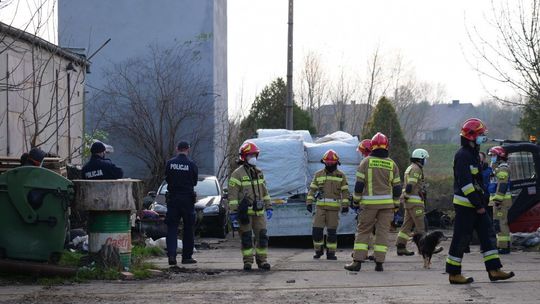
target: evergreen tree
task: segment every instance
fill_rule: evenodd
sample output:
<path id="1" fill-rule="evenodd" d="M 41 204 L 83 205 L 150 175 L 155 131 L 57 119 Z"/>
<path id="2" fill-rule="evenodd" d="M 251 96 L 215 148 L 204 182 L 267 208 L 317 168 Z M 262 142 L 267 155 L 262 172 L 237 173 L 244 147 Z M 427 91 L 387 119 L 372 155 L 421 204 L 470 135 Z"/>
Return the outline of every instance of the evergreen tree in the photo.
<path id="1" fill-rule="evenodd" d="M 389 140 L 389 155 L 397 164 L 400 170 L 400 175 L 402 176 L 409 163 L 409 156 L 408 147 L 403 135 L 403 134 L 397 115 L 393 106 L 389 100 L 385 97 L 382 97 L 375 108 L 366 129 L 366 131 L 363 135 L 363 138 L 372 138 L 377 132 L 381 132 L 387 136 Z"/>
<path id="2" fill-rule="evenodd" d="M 276 78 L 271 84 L 266 86 L 256 98 L 251 108 L 248 116 L 241 122 L 241 138 L 246 139 L 254 136 L 257 129 L 264 128 L 285 128 L 285 109 L 286 85 L 282 78 Z M 293 112 L 293 128 L 297 130 L 308 130 L 314 134 L 315 128 L 313 127 L 312 120 L 307 112 L 303 110 L 294 103 Z"/>
<path id="3" fill-rule="evenodd" d="M 523 115 L 519 123 L 519 127 L 522 129 L 524 137 L 527 138 L 531 135 L 537 136 L 535 137 L 540 138 L 540 98 L 530 98 L 525 105 L 523 109 Z"/>

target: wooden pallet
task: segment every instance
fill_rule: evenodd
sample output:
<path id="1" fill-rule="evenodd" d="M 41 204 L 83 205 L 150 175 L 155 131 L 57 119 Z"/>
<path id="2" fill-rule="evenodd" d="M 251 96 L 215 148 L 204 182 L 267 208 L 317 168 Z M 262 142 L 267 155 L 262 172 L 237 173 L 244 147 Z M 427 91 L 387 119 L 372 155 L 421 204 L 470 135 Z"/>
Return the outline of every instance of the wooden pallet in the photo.
<path id="1" fill-rule="evenodd" d="M 51 170 L 67 178 L 66 160 L 61 158 L 52 158 L 46 157 L 43 163 L 43 167 Z M 21 166 L 20 158 L 12 157 L 0 156 L 0 174 L 9 170 Z"/>

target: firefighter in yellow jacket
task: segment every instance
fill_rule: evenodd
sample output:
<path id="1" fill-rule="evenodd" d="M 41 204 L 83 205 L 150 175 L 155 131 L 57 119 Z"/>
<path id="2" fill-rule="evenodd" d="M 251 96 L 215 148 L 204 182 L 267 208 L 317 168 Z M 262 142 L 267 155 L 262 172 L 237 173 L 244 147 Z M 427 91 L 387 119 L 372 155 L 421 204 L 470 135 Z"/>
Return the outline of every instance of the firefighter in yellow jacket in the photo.
<path id="1" fill-rule="evenodd" d="M 399 198 L 401 194 L 401 183 L 399 175 L 399 169 L 393 160 L 388 157 L 388 138 L 383 134 L 379 132 L 371 139 L 372 151 L 370 155 L 362 160 L 356 172 L 356 180 L 353 197 L 355 205 L 360 204 L 362 208 L 360 215 L 354 246 L 353 257 L 353 262 L 345 266 L 345 269 L 351 271 L 359 271 L 361 268 L 361 264 L 368 256 L 368 244 L 374 226 L 376 231 L 376 236 L 374 246 L 374 257 L 376 264 L 375 271 L 383 271 L 383 265 L 388 247 L 388 236 L 395 206 L 399 206 Z"/>
<path id="2" fill-rule="evenodd" d="M 493 207 L 493 216 L 499 223 L 499 231 L 497 234 L 497 247 L 500 254 L 506 254 L 510 253 L 510 233 L 508 223 L 508 211 L 512 205 L 512 198 L 509 189 L 509 182 L 510 169 L 507 162 L 508 158 L 508 155 L 502 146 L 496 146 L 489 149 L 489 154 L 494 171 L 492 180 L 490 184 L 490 191 L 492 187 L 494 192 L 490 196 L 489 206 Z"/>
<path id="3" fill-rule="evenodd" d="M 348 185 L 346 175 L 341 171 L 336 168 L 339 164 L 339 157 L 334 150 L 328 150 L 323 156 L 321 161 L 326 167 L 316 172 L 310 187 L 307 197 L 307 210 L 311 213 L 313 209 L 312 205 L 314 201 L 316 205 L 316 211 L 313 220 L 312 235 L 315 252 L 314 259 L 318 259 L 324 254 L 324 228 L 327 227 L 326 250 L 327 248 L 326 256 L 328 260 L 338 260 L 335 254 L 337 247 L 337 229 L 339 222 L 339 216 L 338 212 L 347 213 L 350 206 Z"/>
<path id="4" fill-rule="evenodd" d="M 405 212 L 403 225 L 400 230 L 396 241 L 397 253 L 398 257 L 404 255 L 409 256 L 414 255 L 414 252 L 408 251 L 406 247 L 407 243 L 410 239 L 413 232 L 413 227 L 416 232 L 425 233 L 425 224 L 424 220 L 425 214 L 425 201 L 426 195 L 423 168 L 429 157 L 429 153 L 424 149 L 416 149 L 412 152 L 411 159 L 411 164 L 406 170 L 404 176 L 404 187 L 400 200 L 403 204 Z M 438 247 L 434 253 L 442 252 L 442 247 Z"/>
<path id="5" fill-rule="evenodd" d="M 240 225 L 239 229 L 241 240 L 241 249 L 243 257 L 244 270 L 248 271 L 252 269 L 253 259 L 255 253 L 255 259 L 259 269 L 270 270 L 270 265 L 267 261 L 268 238 L 267 233 L 266 220 L 272 218 L 272 211 L 271 200 L 267 190 L 266 183 L 262 171 L 256 167 L 256 163 L 260 150 L 253 142 L 246 142 L 240 147 L 239 154 L 239 163 L 242 165 L 236 169 L 231 175 L 229 182 L 229 205 L 231 222 L 239 221 Z"/>

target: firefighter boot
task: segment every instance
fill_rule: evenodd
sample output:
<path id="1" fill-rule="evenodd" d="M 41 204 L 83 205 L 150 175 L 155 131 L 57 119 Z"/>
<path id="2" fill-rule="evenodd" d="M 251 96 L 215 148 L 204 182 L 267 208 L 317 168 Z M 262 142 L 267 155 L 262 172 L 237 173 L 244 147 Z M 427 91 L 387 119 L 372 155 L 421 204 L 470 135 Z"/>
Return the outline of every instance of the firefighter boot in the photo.
<path id="1" fill-rule="evenodd" d="M 321 248 L 320 250 L 316 250 L 315 253 L 316 254 L 312 257 L 315 259 L 319 259 L 324 253 L 323 249 Z"/>
<path id="2" fill-rule="evenodd" d="M 468 284 L 473 282 L 474 281 L 472 277 L 466 277 L 461 274 L 450 274 L 449 276 L 449 280 L 450 284 Z"/>
<path id="3" fill-rule="evenodd" d="M 411 256 L 414 255 L 414 252 L 408 251 L 405 244 L 397 244 L 397 255 L 399 256 L 403 256 L 403 255 L 407 256 Z"/>
<path id="4" fill-rule="evenodd" d="M 510 254 L 510 248 L 499 248 L 498 250 L 499 254 Z"/>
<path id="5" fill-rule="evenodd" d="M 499 269 L 495 270 L 492 270 L 488 271 L 488 276 L 491 281 L 506 280 L 511 278 L 514 277 L 515 274 L 512 272 L 505 272 Z"/>
<path id="6" fill-rule="evenodd" d="M 252 268 L 252 264 L 250 263 L 244 263 L 243 270 L 246 271 L 250 271 Z"/>
<path id="7" fill-rule="evenodd" d="M 344 267 L 346 270 L 351 271 L 357 272 L 361 270 L 361 263 L 363 262 L 357 261 L 353 261 L 352 263 L 348 264 L 345 266 Z"/>
<path id="8" fill-rule="evenodd" d="M 335 252 L 327 252 L 327 260 L 337 260 L 337 258 L 335 254 Z"/>
<path id="9" fill-rule="evenodd" d="M 262 262 L 257 264 L 259 269 L 264 270 L 269 270 L 271 269 L 271 265 L 267 262 Z"/>
<path id="10" fill-rule="evenodd" d="M 384 270 L 383 267 L 383 263 L 381 262 L 376 262 L 375 271 L 382 272 Z"/>

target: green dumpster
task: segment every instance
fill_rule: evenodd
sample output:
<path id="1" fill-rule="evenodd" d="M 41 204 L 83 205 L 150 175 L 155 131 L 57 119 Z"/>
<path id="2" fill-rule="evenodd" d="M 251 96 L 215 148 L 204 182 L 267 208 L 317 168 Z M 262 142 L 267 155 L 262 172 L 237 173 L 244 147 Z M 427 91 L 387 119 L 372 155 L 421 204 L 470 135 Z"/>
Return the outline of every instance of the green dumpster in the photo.
<path id="1" fill-rule="evenodd" d="M 65 240 L 68 221 L 68 208 L 73 196 L 73 185 L 70 181 L 50 170 L 38 167 L 19 167 L 6 172 L 0 176 L 0 257 L 6 258 L 37 261 L 48 261 L 55 264 L 60 259 Z"/>

